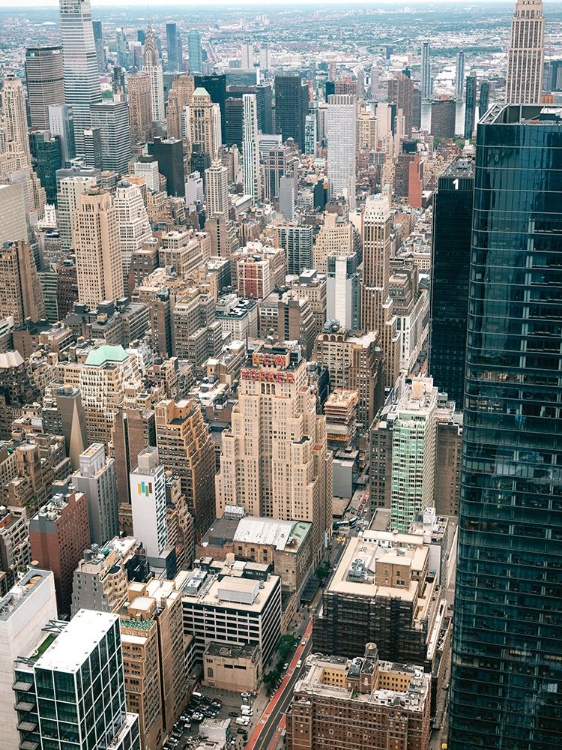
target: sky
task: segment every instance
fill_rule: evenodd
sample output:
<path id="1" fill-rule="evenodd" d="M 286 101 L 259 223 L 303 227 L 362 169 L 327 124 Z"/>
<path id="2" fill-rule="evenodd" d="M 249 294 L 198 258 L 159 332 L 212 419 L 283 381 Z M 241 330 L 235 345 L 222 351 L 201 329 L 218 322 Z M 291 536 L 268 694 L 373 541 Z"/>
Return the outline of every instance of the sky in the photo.
<path id="1" fill-rule="evenodd" d="M 398 0 L 353 0 L 349 5 L 363 5 L 367 4 L 373 9 L 392 6 L 396 10 L 402 7 L 407 7 L 423 5 L 448 5 L 454 4 L 460 0 L 406 0 L 402 2 Z M 16 8 L 20 9 L 39 7 L 55 7 L 59 4 L 57 0 L 21 0 L 17 3 L 13 0 L 0 0 L 0 8 Z M 208 3 L 208 7 L 221 6 L 246 8 L 247 7 L 259 7 L 267 13 L 263 0 L 212 0 Z M 269 7 L 279 5 L 303 6 L 314 5 L 341 5 L 341 0 L 282 0 L 276 0 L 268 3 Z M 113 6 L 146 7 L 147 3 L 142 0 L 95 0 L 91 0 L 92 7 L 101 6 Z M 157 2 L 153 0 L 153 4 L 160 9 L 167 6 L 177 5 L 186 6 L 186 0 L 165 0 L 165 2 Z M 490 0 L 470 0 L 465 5 L 489 3 Z M 514 0 L 493 0 L 493 4 L 504 3 L 510 5 L 514 5 Z"/>

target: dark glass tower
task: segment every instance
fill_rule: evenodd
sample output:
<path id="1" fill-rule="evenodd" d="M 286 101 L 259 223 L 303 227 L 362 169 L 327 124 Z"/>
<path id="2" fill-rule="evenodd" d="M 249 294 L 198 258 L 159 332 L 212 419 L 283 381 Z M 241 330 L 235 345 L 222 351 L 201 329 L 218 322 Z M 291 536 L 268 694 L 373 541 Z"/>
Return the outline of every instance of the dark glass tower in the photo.
<path id="1" fill-rule="evenodd" d="M 471 233 L 474 179 L 474 166 L 471 160 L 464 158 L 456 159 L 439 179 L 434 201 L 433 239 L 432 246 L 432 282 L 430 319 L 431 323 L 429 368 L 437 386 L 457 403 L 459 410 L 463 407 L 466 334 L 468 311 L 468 287 L 471 241 Z"/>
<path id="2" fill-rule="evenodd" d="M 221 128 L 223 143 L 226 132 L 226 109 L 225 102 L 227 97 L 226 88 L 226 74 L 214 74 L 212 75 L 195 75 L 194 78 L 195 87 L 202 87 L 209 93 L 212 103 L 219 104 L 221 115 Z"/>
<path id="3" fill-rule="evenodd" d="M 475 75 L 471 75 L 466 78 L 466 89 L 465 112 L 464 139 L 471 139 L 473 136 L 475 125 L 475 120 L 477 96 L 477 79 Z"/>
<path id="4" fill-rule="evenodd" d="M 281 133 L 284 142 L 289 138 L 293 138 L 303 151 L 305 144 L 305 128 L 306 116 L 309 110 L 309 91 L 307 85 L 303 86 L 300 76 L 277 75 L 274 82 L 275 94 L 275 112 L 277 132 Z"/>
<path id="5" fill-rule="evenodd" d="M 485 81 L 480 84 L 479 110 L 479 115 L 481 119 L 486 113 L 489 107 L 490 83 Z"/>
<path id="6" fill-rule="evenodd" d="M 562 741 L 562 121 L 559 112 L 533 105 L 492 108 L 478 127 L 469 299 L 458 562 L 455 602 L 450 710 L 449 749 L 552 750 Z"/>

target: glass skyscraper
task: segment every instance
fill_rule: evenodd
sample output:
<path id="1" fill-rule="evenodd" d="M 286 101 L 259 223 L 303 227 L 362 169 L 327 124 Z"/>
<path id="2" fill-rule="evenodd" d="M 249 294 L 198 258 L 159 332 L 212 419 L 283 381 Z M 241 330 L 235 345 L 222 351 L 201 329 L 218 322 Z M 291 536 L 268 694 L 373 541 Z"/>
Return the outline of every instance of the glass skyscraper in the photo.
<path id="1" fill-rule="evenodd" d="M 449 740 L 449 750 L 484 748 L 499 750 L 550 750 L 562 740 L 562 119 L 560 110 L 516 105 L 492 108 L 478 126 L 469 297 L 458 562 L 454 620 Z"/>
<path id="2" fill-rule="evenodd" d="M 65 103 L 72 107 L 73 112 L 76 152 L 84 154 L 84 130 L 91 129 L 90 105 L 101 101 L 101 92 L 98 71 L 98 65 L 89 0 L 60 0 L 60 23 L 63 52 L 63 63 L 65 98 Z"/>

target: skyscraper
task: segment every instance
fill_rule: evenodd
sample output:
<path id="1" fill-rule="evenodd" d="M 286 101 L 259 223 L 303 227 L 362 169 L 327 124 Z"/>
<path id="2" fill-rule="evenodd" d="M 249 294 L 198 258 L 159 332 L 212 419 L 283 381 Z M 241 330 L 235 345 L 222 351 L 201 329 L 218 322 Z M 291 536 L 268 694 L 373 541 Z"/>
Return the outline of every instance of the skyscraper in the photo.
<path id="1" fill-rule="evenodd" d="M 208 93 L 213 103 L 219 105 L 221 114 L 221 133 L 224 138 L 226 131 L 226 110 L 225 103 L 227 95 L 226 92 L 226 74 L 216 74 L 212 75 L 194 75 L 195 88 L 204 88 Z"/>
<path id="2" fill-rule="evenodd" d="M 74 745 L 81 748 L 107 748 L 113 750 L 141 750 L 138 715 L 126 713 L 123 661 L 119 617 L 114 614 L 83 609 L 78 612 L 68 624 L 60 623 L 35 644 L 34 652 L 22 655 L 31 657 L 16 661 L 16 674 L 14 687 L 21 746 L 58 747 Z"/>
<path id="3" fill-rule="evenodd" d="M 399 374 L 400 358 L 400 336 L 397 330 L 397 321 L 393 309 L 393 303 L 389 293 L 389 266 L 391 247 L 390 230 L 392 223 L 389 197 L 386 193 L 368 196 L 365 206 L 363 233 L 363 277 L 361 283 L 361 324 L 363 332 L 378 331 L 385 360 L 385 382 L 387 387 L 394 387 Z"/>
<path id="4" fill-rule="evenodd" d="M 63 104 L 59 105 L 48 105 L 48 129 L 52 135 L 60 137 L 61 147 L 61 154 L 62 160 L 65 165 L 76 156 L 74 132 L 74 124 L 72 110 L 68 105 Z"/>
<path id="5" fill-rule="evenodd" d="M 152 121 L 152 111 L 151 78 L 147 72 L 140 72 L 128 77 L 127 81 L 129 113 L 131 143 L 145 142 L 149 139 Z"/>
<path id="6" fill-rule="evenodd" d="M 176 22 L 166 22 L 166 29 L 167 53 L 167 71 L 181 71 L 183 68 L 183 60 L 181 35 Z"/>
<path id="7" fill-rule="evenodd" d="M 87 500 L 91 542 L 102 545 L 119 534 L 119 519 L 116 481 L 115 458 L 106 457 L 104 444 L 94 443 L 81 453 L 79 458 L 80 464 L 79 470 L 72 474 L 72 484 L 81 492 L 85 493 Z"/>
<path id="8" fill-rule="evenodd" d="M 474 176 L 474 166 L 472 161 L 466 158 L 457 158 L 447 169 L 439 179 L 434 199 L 434 210 L 432 256 L 432 281 L 430 317 L 429 371 L 440 391 L 447 393 L 449 398 L 455 401 L 459 410 L 463 408 L 465 358 L 469 292 L 468 285 L 471 241 Z"/>
<path id="9" fill-rule="evenodd" d="M 228 198 L 228 168 L 217 161 L 205 172 L 205 186 L 206 208 L 207 216 L 214 216 L 218 215 L 225 216 L 227 215 L 229 203 Z"/>
<path id="10" fill-rule="evenodd" d="M 220 133 L 221 129 L 220 122 L 221 122 L 220 115 L 215 108 L 219 105 L 213 104 L 211 97 L 205 88 L 197 87 L 193 93 L 192 104 L 188 110 L 190 138 L 192 144 L 198 144 L 202 153 L 206 153 L 213 159 L 217 158 L 221 142 Z"/>
<path id="11" fill-rule="evenodd" d="M 80 172 L 74 176 L 62 177 L 59 182 L 58 199 L 58 217 L 60 236 L 61 250 L 68 251 L 73 247 L 72 230 L 72 226 L 73 216 L 77 206 L 79 195 L 85 193 L 91 188 L 95 187 L 97 183 L 97 175 L 95 170 L 91 170 L 90 176 L 80 174 Z"/>
<path id="12" fill-rule="evenodd" d="M 259 152 L 258 135 L 257 109 L 256 98 L 256 94 L 243 94 L 243 153 L 244 175 L 244 191 L 247 195 L 251 195 L 254 201 L 260 200 L 262 196 L 261 178 Z"/>
<path id="13" fill-rule="evenodd" d="M 562 442 L 560 325 L 562 318 L 559 269 L 562 263 L 559 155 L 562 151 L 562 120 L 558 112 L 536 106 L 509 106 L 490 110 L 478 125 L 470 279 L 459 530 L 448 745 L 453 750 L 514 747 L 539 750 L 555 747 L 562 736 L 562 602 L 559 585 L 562 554 L 562 524 L 560 498 L 562 483 Z M 527 4 L 525 12 L 534 14 L 534 6 Z"/>
<path id="14" fill-rule="evenodd" d="M 179 139 L 188 136 L 185 132 L 185 108 L 191 104 L 194 90 L 194 80 L 193 76 L 184 74 L 179 74 L 174 77 L 173 83 L 168 95 L 167 118 L 167 136 Z"/>
<path id="15" fill-rule="evenodd" d="M 354 96 L 339 94 L 329 95 L 326 117 L 326 132 L 328 143 L 327 173 L 329 182 L 329 194 L 332 199 L 344 197 L 350 210 L 355 209 L 356 195 L 356 104 Z"/>
<path id="16" fill-rule="evenodd" d="M 105 70 L 106 59 L 105 56 L 105 50 L 103 42 L 103 37 L 102 22 L 98 20 L 94 20 L 92 21 L 95 49 L 98 68 L 98 72 L 102 75 Z"/>
<path id="17" fill-rule="evenodd" d="M 77 205 L 73 215 L 72 236 L 76 259 L 79 301 L 95 310 L 100 302 L 106 300 L 116 301 L 124 295 L 123 277 L 117 220 L 110 193 L 98 188 L 92 188 L 86 193 L 78 196 Z"/>
<path id="18" fill-rule="evenodd" d="M 6 243 L 0 247 L 0 319 L 9 316 L 13 317 L 15 327 L 22 327 L 27 319 L 37 322 L 45 315 L 45 310 L 42 290 L 31 248 L 28 241 L 20 241 Z"/>
<path id="19" fill-rule="evenodd" d="M 188 46 L 189 70 L 192 75 L 202 72 L 201 36 L 199 31 L 192 29 L 188 34 Z"/>
<path id="20" fill-rule="evenodd" d="M 51 47 L 34 47 L 26 49 L 26 58 L 25 67 L 29 109 L 32 129 L 49 130 L 49 116 L 48 109 L 49 105 L 63 105 L 65 101 L 64 86 L 62 47 L 58 46 Z"/>
<path id="21" fill-rule="evenodd" d="M 305 146 L 305 125 L 309 107 L 309 96 L 308 87 L 304 85 L 299 75 L 276 75 L 274 84 L 275 92 L 275 113 L 277 130 L 281 132 L 283 141 L 292 137 L 302 150 Z"/>
<path id="22" fill-rule="evenodd" d="M 168 543 L 168 530 L 166 516 L 166 481 L 164 468 L 159 460 L 158 449 L 153 446 L 149 446 L 139 453 L 137 466 L 130 474 L 130 491 L 132 510 L 133 533 L 137 539 L 141 541 L 149 557 L 158 558 Z"/>
<path id="23" fill-rule="evenodd" d="M 129 119 L 129 107 L 127 101 L 104 101 L 91 105 L 92 128 L 99 128 L 101 140 L 101 169 L 113 171 L 125 175 L 128 171 L 128 164 L 131 157 L 131 145 Z"/>
<path id="24" fill-rule="evenodd" d="M 65 95 L 65 103 L 73 108 L 76 148 L 78 153 L 84 153 L 84 130 L 91 128 L 90 105 L 102 100 L 98 72 L 98 67 L 91 15 L 90 0 L 83 0 L 79 4 L 72 0 L 60 0 L 60 23 L 63 53 L 63 64 Z"/>
<path id="25" fill-rule="evenodd" d="M 433 91 L 431 71 L 431 59 L 430 42 L 423 42 L 422 48 L 421 71 L 421 87 L 422 99 L 429 99 L 432 97 Z"/>
<path id="26" fill-rule="evenodd" d="M 404 131 L 403 135 L 410 136 L 413 122 L 413 83 L 410 77 L 402 73 L 398 73 L 388 80 L 388 102 L 396 105 L 396 117 L 401 113 L 404 118 Z"/>
<path id="27" fill-rule="evenodd" d="M 477 100 L 477 81 L 476 74 L 472 74 L 466 78 L 466 89 L 465 112 L 464 137 L 465 139 L 469 139 L 473 137 L 475 126 L 475 120 Z"/>
<path id="28" fill-rule="evenodd" d="M 151 83 L 151 98 L 152 118 L 153 122 L 163 122 L 165 118 L 163 72 L 161 63 L 152 26 L 149 24 L 147 30 L 143 56 L 143 66 L 142 71 L 149 75 Z"/>
<path id="29" fill-rule="evenodd" d="M 321 557 L 324 535 L 331 524 L 332 470 L 331 453 L 327 451 L 325 417 L 317 414 L 317 395 L 308 387 L 307 368 L 299 349 L 288 344 L 265 345 L 254 352 L 241 372 L 239 400 L 232 413 L 232 428 L 223 433 L 220 471 L 216 478 L 217 516 L 222 517 L 226 505 L 242 505 L 248 514 L 288 520 L 313 522 L 313 554 L 315 562 Z"/>
<path id="30" fill-rule="evenodd" d="M 455 91 L 457 100 L 462 100 L 464 93 L 465 67 L 465 53 L 461 50 L 457 55 L 456 78 L 456 82 Z"/>
<path id="31" fill-rule="evenodd" d="M 542 83 L 544 64 L 544 27 L 543 4 L 542 0 L 517 0 L 511 27 L 511 37 L 507 56 L 506 103 L 531 104 L 540 102 L 542 94 Z"/>
<path id="32" fill-rule="evenodd" d="M 4 116 L 5 134 L 5 145 L 0 163 L 0 174 L 7 177 L 13 172 L 21 170 L 30 171 L 31 163 L 31 158 L 27 127 L 27 118 L 24 92 L 21 79 L 11 74 L 4 77 L 2 92 L 2 107 Z"/>
<path id="33" fill-rule="evenodd" d="M 482 118 L 487 111 L 489 107 L 490 85 L 489 81 L 484 81 L 480 84 L 479 105 L 479 118 Z"/>

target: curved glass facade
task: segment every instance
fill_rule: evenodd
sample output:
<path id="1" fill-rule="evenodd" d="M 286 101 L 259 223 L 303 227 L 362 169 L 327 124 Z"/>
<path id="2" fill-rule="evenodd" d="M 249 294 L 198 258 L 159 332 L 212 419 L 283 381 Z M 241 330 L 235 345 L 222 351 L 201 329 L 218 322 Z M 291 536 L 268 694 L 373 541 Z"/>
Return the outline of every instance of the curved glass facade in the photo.
<path id="1" fill-rule="evenodd" d="M 551 750 L 562 738 L 562 121 L 557 113 L 529 105 L 491 110 L 478 128 L 468 315 L 458 568 L 455 599 L 449 749 Z"/>

